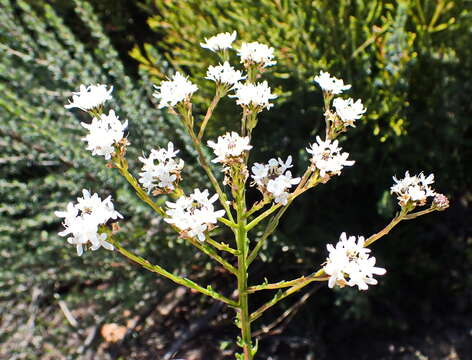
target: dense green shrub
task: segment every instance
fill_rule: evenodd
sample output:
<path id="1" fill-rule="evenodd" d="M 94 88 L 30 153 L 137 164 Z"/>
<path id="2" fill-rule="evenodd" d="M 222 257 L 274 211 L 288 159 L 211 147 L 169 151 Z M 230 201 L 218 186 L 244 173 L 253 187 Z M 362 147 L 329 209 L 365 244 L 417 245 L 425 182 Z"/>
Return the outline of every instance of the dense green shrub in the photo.
<path id="1" fill-rule="evenodd" d="M 151 260 L 158 258 L 170 268 L 184 270 L 189 261 L 198 266 L 199 262 L 185 246 L 169 248 L 173 244 L 151 212 L 138 201 L 132 191 L 114 171 L 106 168 L 103 160 L 92 156 L 85 149 L 81 138 L 85 135 L 79 121 L 90 121 L 77 112 L 72 113 L 64 108 L 67 99 L 80 84 L 101 83 L 114 85 L 112 105 L 121 119 L 129 119 L 129 133 L 133 140 L 132 152 L 128 156 L 133 167 L 138 156 L 154 147 L 165 145 L 170 138 L 185 150 L 186 139 L 180 137 L 171 117 L 167 118 L 154 106 L 151 96 L 152 87 L 149 81 L 137 81 L 129 77 L 89 3 L 81 0 L 73 1 L 72 20 L 43 2 L 35 2 L 33 8 L 24 1 L 0 0 L 0 255 L 1 344 L 0 357 L 13 358 L 15 352 L 34 359 L 45 351 L 43 341 L 51 341 L 63 354 L 71 354 L 75 349 L 67 349 L 67 339 L 70 335 L 70 325 L 51 329 L 51 305 L 56 312 L 58 300 L 67 300 L 70 309 L 92 307 L 97 316 L 86 313 L 79 319 L 79 330 L 74 341 L 81 343 L 88 334 L 81 331 L 90 325 L 110 320 L 121 315 L 123 309 L 132 308 L 134 314 L 143 305 L 141 301 L 165 289 L 153 276 L 125 263 L 114 254 L 98 252 L 77 258 L 73 248 L 57 235 L 61 221 L 53 214 L 79 195 L 83 187 L 103 196 L 111 193 L 118 203 L 117 207 L 126 217 L 126 232 L 133 235 L 127 242 Z M 192 155 L 184 151 L 189 181 L 198 182 L 200 177 L 192 171 Z M 13 339 L 31 331 L 31 337 L 24 336 L 20 346 Z M 64 24 L 64 20 L 81 25 L 72 28 Z M 43 338 L 39 345 L 33 341 L 39 336 Z"/>

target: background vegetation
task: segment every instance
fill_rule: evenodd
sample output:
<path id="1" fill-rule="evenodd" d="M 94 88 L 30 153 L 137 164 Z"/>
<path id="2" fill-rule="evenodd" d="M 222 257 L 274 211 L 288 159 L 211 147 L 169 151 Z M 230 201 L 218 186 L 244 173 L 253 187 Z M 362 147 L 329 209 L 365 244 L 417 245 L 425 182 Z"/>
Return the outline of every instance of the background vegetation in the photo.
<path id="1" fill-rule="evenodd" d="M 471 177 L 472 53 L 470 39 L 472 28 L 472 5 L 460 0 L 363 1 L 253 0 L 178 1 L 26 1 L 0 0 L 0 253 L 2 257 L 0 272 L 0 358 L 165 358 L 180 349 L 179 357 L 216 359 L 232 353 L 232 315 L 126 263 L 115 254 L 98 252 L 80 257 L 56 235 L 60 223 L 52 214 L 85 188 L 113 195 L 125 217 L 123 232 L 129 234 L 128 244 L 151 261 L 163 263 L 174 270 L 192 273 L 221 288 L 227 280 L 184 245 L 177 243 L 116 175 L 82 149 L 79 113 L 70 115 L 63 107 L 65 100 L 80 83 L 104 82 L 115 85 L 113 106 L 122 119 L 130 119 L 131 159 L 170 139 L 184 149 L 187 185 L 204 184 L 205 179 L 193 170 L 193 155 L 175 119 L 157 110 L 150 96 L 152 82 L 159 81 L 175 68 L 188 73 L 200 88 L 195 110 L 203 112 L 213 89 L 209 82 L 200 81 L 208 65 L 216 63 L 216 58 L 198 46 L 202 39 L 222 31 L 238 30 L 238 39 L 263 42 L 275 47 L 278 64 L 264 75 L 280 96 L 275 107 L 264 113 L 255 134 L 255 161 L 293 154 L 301 170 L 307 158 L 304 149 L 322 127 L 321 93 L 313 84 L 313 75 L 325 69 L 353 85 L 350 95 L 363 100 L 369 110 L 362 123 L 345 138 L 342 145 L 358 163 L 336 180 L 299 200 L 288 214 L 251 275 L 255 280 L 292 278 L 310 271 L 324 260 L 326 243 L 335 241 L 341 231 L 368 235 L 382 226 L 395 210 L 388 192 L 392 174 L 402 175 L 405 170 L 435 172 L 438 188 L 451 198 L 452 206 L 448 211 L 401 226 L 375 248 L 376 258 L 390 271 L 378 287 L 363 293 L 313 288 L 272 312 L 256 326 L 268 325 L 270 338 L 262 331 L 262 358 L 285 359 L 414 359 L 466 359 L 472 357 L 466 318 L 472 302 L 470 202 Z M 235 125 L 231 115 L 239 109 L 228 99 L 219 109 L 208 133 L 212 137 Z M 125 327 L 126 337 L 113 344 L 101 325 L 112 323 Z M 64 305 L 71 311 L 78 324 L 65 320 Z"/>

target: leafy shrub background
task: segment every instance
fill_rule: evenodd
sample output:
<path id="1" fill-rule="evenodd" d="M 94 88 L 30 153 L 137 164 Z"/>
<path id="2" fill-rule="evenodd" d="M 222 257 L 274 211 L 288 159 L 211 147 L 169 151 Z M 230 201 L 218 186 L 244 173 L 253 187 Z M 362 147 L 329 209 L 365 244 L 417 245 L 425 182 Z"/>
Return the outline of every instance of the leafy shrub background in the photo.
<path id="1" fill-rule="evenodd" d="M 106 82 L 115 85 L 113 107 L 121 118 L 130 120 L 130 160 L 171 139 L 182 149 L 190 149 L 175 119 L 157 110 L 152 101 L 150 81 L 158 82 L 175 68 L 187 72 L 200 87 L 195 110 L 203 112 L 213 89 L 211 82 L 201 81 L 208 66 L 218 60 L 198 45 L 203 39 L 221 31 L 238 30 L 238 39 L 264 42 L 276 48 L 278 64 L 264 75 L 279 94 L 276 107 L 263 113 L 254 137 L 257 149 L 253 161 L 293 154 L 300 172 L 307 159 L 304 148 L 322 127 L 322 95 L 313 82 L 313 75 L 325 69 L 354 86 L 348 95 L 363 100 L 369 110 L 360 125 L 346 136 L 343 146 L 358 163 L 338 178 L 295 202 L 264 254 L 265 265 L 260 264 L 252 276 L 277 281 L 309 272 L 325 258 L 325 243 L 335 241 L 341 231 L 367 235 L 382 227 L 395 208 L 388 192 L 392 174 L 402 175 L 405 170 L 433 172 L 437 175 L 437 187 L 451 197 L 453 206 L 447 212 L 402 225 L 374 249 L 379 262 L 390 271 L 380 285 L 367 293 L 319 291 L 294 320 L 287 334 L 310 337 L 317 345 L 308 349 L 327 358 L 342 358 L 338 343 L 383 331 L 391 336 L 414 334 L 420 327 L 440 328 L 447 320 L 436 315 L 443 310 L 462 316 L 471 304 L 471 259 L 470 239 L 471 137 L 472 52 L 470 45 L 472 10 L 468 1 L 282 1 L 218 0 L 209 2 L 148 0 L 139 2 L 109 1 L 25 1 L 0 0 L 0 300 L 2 327 L 0 357 L 37 358 L 49 343 L 68 356 L 78 352 L 93 354 L 99 335 L 85 348 L 73 348 L 85 340 L 95 324 L 124 321 L 123 310 L 142 315 L 174 286 L 127 264 L 119 256 L 101 251 L 78 258 L 57 234 L 59 224 L 52 212 L 75 198 L 83 187 L 113 195 L 118 209 L 126 215 L 123 232 L 131 235 L 125 242 L 152 261 L 176 270 L 197 273 L 218 284 L 219 273 L 205 271 L 205 258 L 195 258 L 192 250 L 175 242 L 120 178 L 83 149 L 80 113 L 71 114 L 63 108 L 65 100 L 80 83 Z M 91 310 L 79 317 L 81 329 L 72 331 L 68 322 L 52 329 L 49 322 L 58 300 L 65 300 L 71 309 L 89 306 Z M 235 127 L 233 115 L 239 110 L 229 98 L 223 102 L 209 128 L 209 137 L 219 136 L 224 127 Z M 205 180 L 194 171 L 192 152 L 184 151 L 186 184 L 205 186 Z M 129 20 L 128 10 L 138 6 L 149 14 L 148 27 Z M 283 309 L 277 307 L 265 321 L 279 316 Z M 277 349 L 262 348 L 263 354 L 277 354 Z M 373 360 L 381 358 L 370 349 Z M 204 310 L 206 304 L 192 304 Z"/>

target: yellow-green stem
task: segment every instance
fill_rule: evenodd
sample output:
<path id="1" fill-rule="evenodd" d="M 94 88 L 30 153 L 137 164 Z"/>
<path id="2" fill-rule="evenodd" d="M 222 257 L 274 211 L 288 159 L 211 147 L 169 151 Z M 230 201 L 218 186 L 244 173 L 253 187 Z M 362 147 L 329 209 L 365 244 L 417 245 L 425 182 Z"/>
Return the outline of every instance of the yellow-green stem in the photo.
<path id="1" fill-rule="evenodd" d="M 241 330 L 241 343 L 243 350 L 244 360 L 253 360 L 252 349 L 252 341 L 247 288 L 247 265 L 246 261 L 248 250 L 248 244 L 245 211 L 246 213 L 245 192 L 244 186 L 241 188 L 237 200 L 237 220 L 238 228 L 236 232 L 236 240 L 239 254 L 238 257 L 238 285 L 239 307 L 239 323 Z"/>

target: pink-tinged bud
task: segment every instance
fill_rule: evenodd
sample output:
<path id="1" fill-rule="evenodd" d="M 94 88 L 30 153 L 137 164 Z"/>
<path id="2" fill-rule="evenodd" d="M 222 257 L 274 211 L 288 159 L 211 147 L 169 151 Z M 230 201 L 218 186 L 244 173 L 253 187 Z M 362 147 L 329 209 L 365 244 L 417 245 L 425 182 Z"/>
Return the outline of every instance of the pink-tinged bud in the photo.
<path id="1" fill-rule="evenodd" d="M 439 193 L 435 195 L 433 202 L 433 206 L 437 208 L 437 209 L 441 211 L 444 210 L 449 207 L 449 199 L 444 195 Z"/>

